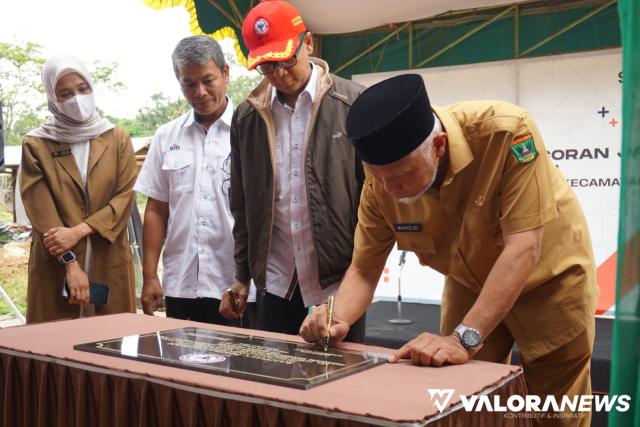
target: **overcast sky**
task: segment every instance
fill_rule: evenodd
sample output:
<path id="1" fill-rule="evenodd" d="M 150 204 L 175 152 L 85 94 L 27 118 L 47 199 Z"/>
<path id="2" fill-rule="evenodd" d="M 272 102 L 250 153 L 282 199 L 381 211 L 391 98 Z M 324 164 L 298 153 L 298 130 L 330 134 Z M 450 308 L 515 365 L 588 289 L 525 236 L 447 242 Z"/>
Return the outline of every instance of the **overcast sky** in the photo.
<path id="1" fill-rule="evenodd" d="M 116 61 L 120 64 L 116 78 L 126 84 L 128 88 L 118 94 L 98 93 L 97 105 L 109 114 L 119 117 L 133 117 L 138 108 L 146 104 L 153 93 L 163 92 L 174 98 L 181 95 L 172 69 L 170 56 L 174 46 L 182 38 L 190 35 L 188 13 L 182 6 L 158 11 L 145 6 L 142 0 L 0 0 L 0 42 L 32 41 L 42 45 L 45 58 L 57 53 L 69 53 L 87 62 L 98 60 L 107 63 Z M 231 43 L 224 43 L 230 50 Z"/>

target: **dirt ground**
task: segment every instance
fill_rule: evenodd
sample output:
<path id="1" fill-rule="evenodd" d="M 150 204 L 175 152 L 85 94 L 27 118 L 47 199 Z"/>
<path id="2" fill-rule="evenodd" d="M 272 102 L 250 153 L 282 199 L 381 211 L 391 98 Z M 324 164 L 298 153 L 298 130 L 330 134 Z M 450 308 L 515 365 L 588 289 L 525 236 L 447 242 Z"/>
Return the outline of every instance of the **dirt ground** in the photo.
<path id="1" fill-rule="evenodd" d="M 27 278 L 29 255 L 31 240 L 24 242 L 8 242 L 4 246 L 0 246 L 0 285 L 24 316 L 26 313 Z M 13 318 L 15 314 L 0 293 L 0 327 L 3 327 L 2 320 L 8 317 Z M 137 286 L 136 292 L 139 294 L 142 284 L 140 259 L 133 259 Z M 0 203 L 0 222 L 5 221 L 11 221 L 12 217 L 10 211 L 4 204 Z M 144 217 L 144 210 L 146 203 L 146 197 L 138 194 L 137 199 L 138 209 L 142 218 Z M 158 273 L 161 276 L 162 269 L 160 266 Z"/>
<path id="2" fill-rule="evenodd" d="M 0 248 L 0 285 L 5 291 L 24 315 L 26 308 L 27 270 L 29 257 L 30 241 L 21 243 L 9 242 Z M 0 298 L 0 314 L 14 314 L 4 300 L 4 299 Z"/>
<path id="3" fill-rule="evenodd" d="M 6 267 L 15 266 L 27 266 L 28 262 L 30 246 L 31 242 L 29 241 L 20 243 L 18 242 L 10 242 L 1 247 L 0 248 L 0 254 L 2 261 L 2 265 L 0 265 L 0 272 L 4 272 Z"/>
<path id="4" fill-rule="evenodd" d="M 10 242 L 0 247 L 0 285 L 8 295 L 24 316 L 26 313 L 26 304 L 27 284 L 28 266 L 30 247 L 30 240 L 24 243 Z M 7 319 L 15 317 L 14 313 L 0 294 L 0 328 L 8 326 L 2 323 Z M 141 286 L 141 269 L 139 263 L 134 262 L 134 268 L 138 287 L 136 291 L 139 294 Z M 162 275 L 162 268 L 159 268 L 159 274 Z"/>

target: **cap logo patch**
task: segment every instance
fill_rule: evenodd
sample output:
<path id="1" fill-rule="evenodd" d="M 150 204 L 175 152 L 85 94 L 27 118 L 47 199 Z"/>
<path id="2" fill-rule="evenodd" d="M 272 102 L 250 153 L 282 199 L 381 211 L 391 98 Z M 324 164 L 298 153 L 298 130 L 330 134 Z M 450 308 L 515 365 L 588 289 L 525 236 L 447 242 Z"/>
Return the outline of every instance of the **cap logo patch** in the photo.
<path id="1" fill-rule="evenodd" d="M 538 155 L 535 144 L 533 136 L 530 132 L 513 140 L 511 148 L 512 152 L 519 163 L 528 163 L 534 160 Z"/>
<path id="2" fill-rule="evenodd" d="M 254 26 L 255 33 L 259 35 L 263 35 L 267 32 L 269 28 L 269 24 L 267 20 L 263 18 L 259 18 L 259 19 L 255 21 Z"/>
<path id="3" fill-rule="evenodd" d="M 302 19 L 299 15 L 293 18 L 292 18 L 291 22 L 293 26 L 297 26 L 303 23 Z"/>

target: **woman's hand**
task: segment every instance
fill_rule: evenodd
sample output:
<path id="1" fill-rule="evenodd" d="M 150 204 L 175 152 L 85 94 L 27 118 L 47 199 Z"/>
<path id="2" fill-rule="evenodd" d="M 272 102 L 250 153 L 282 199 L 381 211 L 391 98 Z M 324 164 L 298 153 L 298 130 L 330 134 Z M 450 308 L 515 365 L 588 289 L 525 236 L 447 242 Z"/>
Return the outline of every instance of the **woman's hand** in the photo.
<path id="1" fill-rule="evenodd" d="M 89 282 L 87 274 L 81 269 L 77 261 L 72 262 L 72 263 L 65 265 L 66 271 L 66 279 L 69 295 L 69 304 L 85 305 L 89 303 Z"/>
<path id="2" fill-rule="evenodd" d="M 76 246 L 81 239 L 92 233 L 93 230 L 86 223 L 82 223 L 72 228 L 62 227 L 56 227 L 52 228 L 45 233 L 43 242 L 45 247 L 50 253 L 52 255 L 56 257 L 70 250 Z"/>

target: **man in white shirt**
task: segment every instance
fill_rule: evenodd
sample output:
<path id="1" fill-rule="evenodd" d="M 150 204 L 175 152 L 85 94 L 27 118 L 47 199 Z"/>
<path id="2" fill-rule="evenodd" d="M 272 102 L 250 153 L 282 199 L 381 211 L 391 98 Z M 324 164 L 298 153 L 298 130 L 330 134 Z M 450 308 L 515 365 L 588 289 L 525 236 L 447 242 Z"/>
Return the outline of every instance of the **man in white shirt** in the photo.
<path id="1" fill-rule="evenodd" d="M 260 328 L 270 331 L 297 334 L 309 307 L 325 303 L 330 295 L 334 295 L 351 258 L 359 198 L 363 176 L 362 165 L 346 135 L 345 120 L 351 104 L 363 88 L 356 84 L 329 73 L 328 64 L 311 56 L 313 41 L 298 12 L 291 4 L 283 1 L 260 2 L 246 15 L 242 30 L 243 38 L 249 50 L 248 67 L 257 69 L 265 78 L 239 107 L 234 116 L 231 133 L 232 159 L 231 183 L 232 187 L 231 206 L 234 219 L 236 279 L 221 303 L 221 312 L 230 319 L 240 314 L 252 279 L 259 291 L 257 307 Z M 350 341 L 362 341 L 364 337 L 364 315 L 351 329 Z"/>
<path id="2" fill-rule="evenodd" d="M 172 55 L 174 70 L 185 98 L 193 109 L 157 130 L 134 189 L 148 196 L 143 229 L 143 286 L 141 299 L 145 314 L 153 314 L 154 308 L 160 306 L 164 295 L 168 317 L 212 323 L 242 326 L 241 320 L 230 322 L 219 314 L 220 299 L 234 277 L 233 251 L 234 245 L 232 232 L 233 222 L 229 207 L 229 183 L 230 153 L 229 132 L 233 109 L 232 103 L 225 95 L 230 72 L 217 41 L 205 36 L 194 36 L 180 40 Z M 158 262 L 164 241 L 165 245 L 163 256 L 163 278 L 161 287 L 157 272 Z"/>

